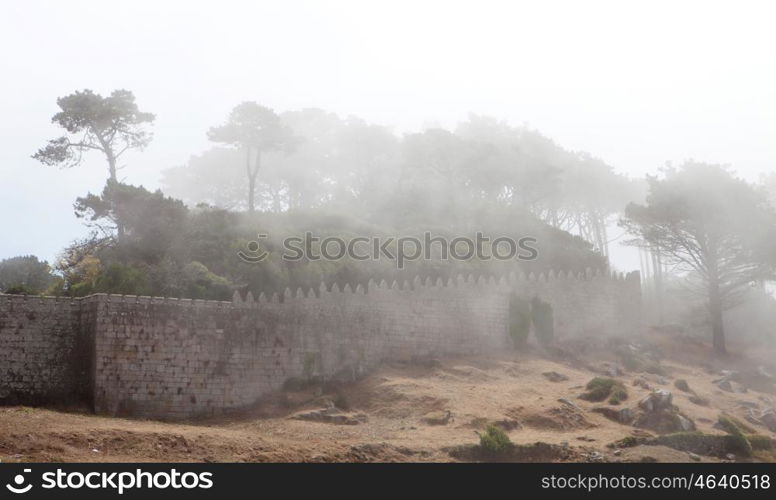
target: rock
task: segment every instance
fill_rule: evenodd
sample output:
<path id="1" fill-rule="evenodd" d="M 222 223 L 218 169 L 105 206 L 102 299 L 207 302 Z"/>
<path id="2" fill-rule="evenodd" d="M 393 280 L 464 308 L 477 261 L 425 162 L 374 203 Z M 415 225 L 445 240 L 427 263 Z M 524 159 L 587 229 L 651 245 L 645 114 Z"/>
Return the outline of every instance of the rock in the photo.
<path id="1" fill-rule="evenodd" d="M 718 388 L 724 391 L 733 393 L 734 391 L 732 384 L 729 380 L 722 380 L 716 384 Z"/>
<path id="2" fill-rule="evenodd" d="M 695 424 L 690 420 L 682 415 L 677 414 L 677 418 L 682 431 L 688 432 L 696 430 Z"/>
<path id="3" fill-rule="evenodd" d="M 618 449 L 613 452 L 614 457 L 615 456 L 620 456 L 622 454 L 622 450 L 620 449 Z"/>
<path id="4" fill-rule="evenodd" d="M 351 415 L 342 413 L 337 409 L 333 407 L 326 408 L 297 413 L 289 418 L 291 419 L 313 421 L 342 425 L 356 425 L 368 421 L 368 417 L 364 414 L 357 414 Z"/>
<path id="5" fill-rule="evenodd" d="M 508 418 L 497 421 L 493 422 L 493 424 L 501 428 L 506 431 L 509 431 L 522 428 L 522 426 L 517 420 Z"/>
<path id="6" fill-rule="evenodd" d="M 690 392 L 690 388 L 688 382 L 684 379 L 678 379 L 674 381 L 674 386 L 678 389 L 684 392 Z"/>
<path id="7" fill-rule="evenodd" d="M 762 424 L 762 422 L 757 416 L 754 409 L 748 409 L 748 410 L 744 417 L 747 421 L 753 424 L 758 425 Z"/>
<path id="8" fill-rule="evenodd" d="M 733 461 L 737 458 L 736 457 L 734 454 L 730 453 L 726 454 L 726 459 Z"/>
<path id="9" fill-rule="evenodd" d="M 759 408 L 759 404 L 756 402 L 741 400 L 737 402 L 739 403 L 739 405 L 746 408 L 757 409 Z"/>
<path id="10" fill-rule="evenodd" d="M 624 374 L 624 372 L 620 365 L 615 363 L 603 362 L 599 371 L 604 374 L 612 378 L 620 376 Z"/>
<path id="11" fill-rule="evenodd" d="M 639 407 L 645 411 L 650 412 L 658 411 L 670 408 L 672 404 L 672 393 L 663 389 L 656 389 L 638 403 Z"/>
<path id="12" fill-rule="evenodd" d="M 642 377 L 638 377 L 638 378 L 634 380 L 632 385 L 634 386 L 643 388 L 647 390 L 652 390 L 652 388 L 646 379 Z"/>
<path id="13" fill-rule="evenodd" d="M 709 405 L 709 401 L 707 399 L 696 394 L 694 394 L 690 396 L 689 395 L 688 400 L 694 404 L 701 406 L 707 406 Z"/>
<path id="14" fill-rule="evenodd" d="M 436 411 L 428 413 L 420 420 L 429 425 L 447 425 L 452 419 L 452 413 L 448 410 L 443 411 Z"/>
<path id="15" fill-rule="evenodd" d="M 691 459 L 694 461 L 700 461 L 701 459 L 702 458 L 698 455 L 694 453 L 690 452 L 689 455 L 690 459 Z"/>
<path id="16" fill-rule="evenodd" d="M 763 410 L 760 416 L 759 420 L 772 432 L 776 432 L 776 409 L 772 408 L 768 408 Z"/>
<path id="17" fill-rule="evenodd" d="M 598 407 L 591 410 L 592 411 L 601 414 L 608 419 L 619 423 L 628 424 L 632 422 L 634 418 L 634 412 L 629 408 L 623 408 L 619 409 L 608 407 Z"/>
<path id="18" fill-rule="evenodd" d="M 606 459 L 605 458 L 602 454 L 596 451 L 592 451 L 588 456 L 588 460 L 591 462 L 602 462 Z"/>
<path id="19" fill-rule="evenodd" d="M 578 410 L 582 410 L 577 405 L 568 399 L 566 398 L 559 398 L 558 401 L 559 402 L 563 404 L 571 407 Z"/>
<path id="20" fill-rule="evenodd" d="M 687 417 L 679 413 L 675 408 L 667 409 L 649 412 L 643 411 L 638 414 L 632 424 L 636 427 L 652 430 L 662 434 L 668 433 L 687 432 L 695 430 L 695 424 Z"/>
<path id="21" fill-rule="evenodd" d="M 542 375 L 550 381 L 553 382 L 560 382 L 570 380 L 567 376 L 554 371 L 550 371 L 548 372 L 544 372 Z"/>
<path id="22" fill-rule="evenodd" d="M 758 366 L 756 370 L 757 373 L 764 378 L 771 380 L 774 380 L 774 376 L 769 373 L 763 366 Z"/>

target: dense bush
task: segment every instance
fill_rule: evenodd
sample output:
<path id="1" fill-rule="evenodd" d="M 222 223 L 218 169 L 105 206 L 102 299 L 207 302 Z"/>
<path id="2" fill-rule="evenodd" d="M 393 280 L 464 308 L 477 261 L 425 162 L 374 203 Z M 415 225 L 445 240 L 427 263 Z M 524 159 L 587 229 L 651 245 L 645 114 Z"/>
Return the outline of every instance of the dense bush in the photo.
<path id="1" fill-rule="evenodd" d="M 506 454 L 514 446 L 506 433 L 500 428 L 493 424 L 489 424 L 486 428 L 484 433 L 480 435 L 480 446 L 483 451 L 489 455 L 494 456 L 498 456 Z"/>
<path id="2" fill-rule="evenodd" d="M 89 239 L 77 242 L 65 251 L 57 268 L 64 280 L 54 293 L 80 296 L 98 292 L 228 300 L 236 289 L 254 294 L 280 292 L 287 288 L 318 289 L 320 282 L 357 285 L 366 285 L 370 279 L 411 283 L 416 275 L 447 281 L 461 275 L 507 276 L 512 272 L 543 272 L 550 268 L 571 270 L 603 264 L 586 242 L 547 225 L 526 211 L 489 205 L 482 200 L 475 227 L 470 213 L 465 211 L 459 214 L 412 211 L 398 218 L 393 212 L 344 210 L 335 205 L 324 209 L 242 213 L 202 205 L 191 208 L 159 191 L 152 192 L 140 187 L 109 183 L 100 195 L 90 194 L 77 200 L 75 212 L 89 224 L 100 229 Z M 396 261 L 388 258 L 360 260 L 346 257 L 336 260 L 305 258 L 294 261 L 282 258 L 290 253 L 283 243 L 289 237 L 301 238 L 308 232 L 320 239 L 310 245 L 313 253 L 320 255 L 320 242 L 328 237 L 337 237 L 346 243 L 356 237 L 371 236 L 394 241 L 389 251 L 396 255 L 396 236 L 413 236 L 422 241 L 426 232 L 449 241 L 460 236 L 475 237 L 473 226 L 485 234 L 500 234 L 517 240 L 529 233 L 541 242 L 542 261 L 457 260 L 441 258 L 439 244 L 433 245 L 431 258 L 408 261 L 403 269 L 398 269 Z M 515 340 L 517 344 L 523 344 L 532 321 L 540 327 L 541 341 L 551 337 L 551 312 L 538 306 L 536 318 L 530 317 L 525 303 L 516 308 Z M 257 241 L 267 255 L 261 262 L 246 262 L 237 255 L 241 252 L 250 254 L 250 244 Z"/>
<path id="3" fill-rule="evenodd" d="M 543 301 L 537 297 L 534 297 L 531 302 L 531 317 L 537 339 L 540 343 L 544 345 L 552 343 L 554 336 L 554 325 L 553 310 L 551 304 Z"/>
<path id="4" fill-rule="evenodd" d="M 752 445 L 735 419 L 732 418 L 725 415 L 720 415 L 718 418 L 718 423 L 721 428 L 731 436 L 733 451 L 748 457 L 752 455 Z"/>
<path id="5" fill-rule="evenodd" d="M 43 292 L 51 285 L 54 280 L 51 270 L 47 262 L 41 261 L 36 256 L 20 256 L 16 257 L 0 260 L 0 293 L 19 294 L 39 294 Z"/>
<path id="6" fill-rule="evenodd" d="M 626 387 L 622 383 L 614 379 L 606 377 L 595 377 L 589 381 L 586 386 L 587 392 L 583 393 L 580 398 L 588 401 L 597 402 L 606 400 L 608 397 L 611 404 L 618 404 L 628 398 Z"/>
<path id="7" fill-rule="evenodd" d="M 524 299 L 513 293 L 510 297 L 509 312 L 510 310 L 509 321 L 509 332 L 516 347 L 523 347 L 527 343 L 530 332 L 531 322 L 531 305 L 530 301 Z"/>

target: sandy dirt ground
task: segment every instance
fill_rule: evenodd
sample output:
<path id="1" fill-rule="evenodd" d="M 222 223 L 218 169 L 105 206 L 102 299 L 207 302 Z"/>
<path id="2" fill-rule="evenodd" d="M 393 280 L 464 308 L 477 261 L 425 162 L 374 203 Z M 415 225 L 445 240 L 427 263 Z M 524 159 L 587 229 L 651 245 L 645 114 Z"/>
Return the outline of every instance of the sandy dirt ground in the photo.
<path id="1" fill-rule="evenodd" d="M 618 366 L 615 378 L 626 386 L 629 399 L 613 408 L 633 408 L 650 390 L 632 383 L 642 378 L 650 387 L 668 389 L 673 395 L 673 404 L 706 434 L 725 434 L 715 423 L 723 412 L 745 421 L 749 409 L 773 406 L 776 395 L 742 386 L 730 393 L 714 384 L 721 370 L 745 369 L 774 362 L 773 353 L 761 350 L 739 351 L 724 359 L 713 359 L 705 343 L 654 333 L 643 341 L 661 353 L 662 375 L 624 370 L 620 365 L 609 340 L 558 343 L 555 347 L 492 357 L 423 360 L 415 363 L 388 363 L 361 381 L 325 387 L 316 386 L 274 394 L 253 408 L 225 417 L 176 423 L 103 417 L 83 411 L 22 407 L 0 407 L 0 458 L 3 462 L 56 461 L 298 462 L 457 461 L 450 450 L 479 442 L 478 435 L 488 423 L 498 423 L 516 444 L 547 443 L 564 452 L 536 457 L 539 461 L 657 461 L 666 462 L 744 460 L 740 457 L 699 456 L 664 446 L 641 445 L 625 448 L 606 446 L 627 436 L 654 436 L 658 433 L 613 421 L 591 410 L 608 404 L 589 402 L 578 398 L 588 380 Z M 676 379 L 685 379 L 694 393 L 683 392 L 674 387 Z M 764 425 L 752 424 L 756 433 L 776 438 Z M 312 411 L 324 416 L 319 421 L 297 418 Z M 559 374 L 568 380 L 550 381 L 548 372 Z M 707 401 L 702 405 L 690 401 L 693 393 Z M 757 455 L 749 460 L 768 460 L 773 456 Z"/>

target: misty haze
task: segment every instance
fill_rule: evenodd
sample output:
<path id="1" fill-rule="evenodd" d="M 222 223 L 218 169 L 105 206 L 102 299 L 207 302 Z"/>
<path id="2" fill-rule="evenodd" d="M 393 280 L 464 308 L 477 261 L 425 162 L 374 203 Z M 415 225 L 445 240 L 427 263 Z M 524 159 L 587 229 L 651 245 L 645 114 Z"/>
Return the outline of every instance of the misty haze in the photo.
<path id="1" fill-rule="evenodd" d="M 33 1 L 8 5 L 0 19 L 2 132 L 0 158 L 0 461 L 5 462 L 598 462 L 724 462 L 734 466 L 776 462 L 776 70 L 772 62 L 776 38 L 767 4 L 576 2 L 146 2 Z M 219 480 L 191 472 L 192 489 L 218 491 Z M 139 474 L 121 488 L 143 488 Z M 17 490 L 28 480 L 16 475 Z"/>

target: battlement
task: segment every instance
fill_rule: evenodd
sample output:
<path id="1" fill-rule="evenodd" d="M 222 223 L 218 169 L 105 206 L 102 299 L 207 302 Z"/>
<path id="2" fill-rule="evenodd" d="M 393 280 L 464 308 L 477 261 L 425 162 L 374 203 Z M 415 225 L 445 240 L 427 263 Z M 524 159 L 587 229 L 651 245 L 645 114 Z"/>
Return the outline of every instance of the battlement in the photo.
<path id="1" fill-rule="evenodd" d="M 5 373 L 0 390 L 1 400 L 41 403 L 78 398 L 91 402 L 99 413 L 160 418 L 183 418 L 248 406 L 293 378 L 353 379 L 385 360 L 493 352 L 512 347 L 508 333 L 510 296 L 539 297 L 553 307 L 556 331 L 563 336 L 630 331 L 639 328 L 641 302 L 638 272 L 627 275 L 588 270 L 584 273 L 512 274 L 508 277 L 462 276 L 446 280 L 417 277 L 403 283 L 370 280 L 367 284 L 321 284 L 318 290 L 289 289 L 269 295 L 235 294 L 231 302 L 104 294 L 75 298 L 0 295 L 0 372 Z"/>

